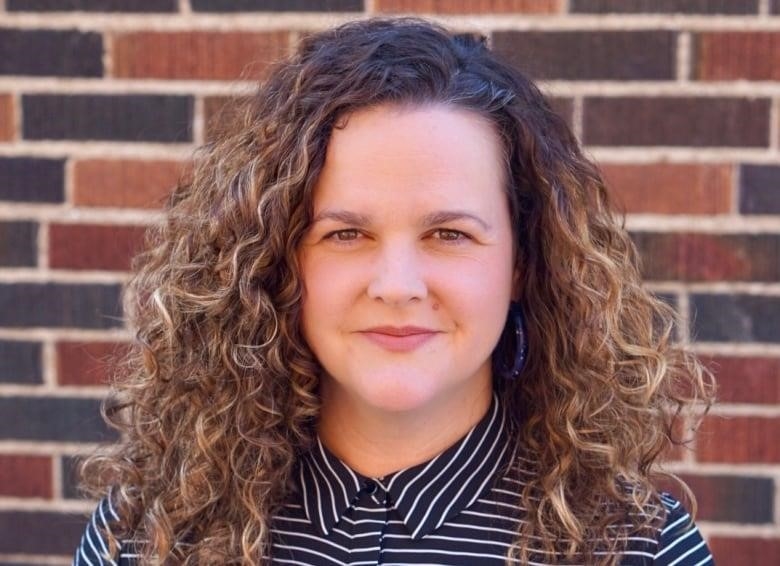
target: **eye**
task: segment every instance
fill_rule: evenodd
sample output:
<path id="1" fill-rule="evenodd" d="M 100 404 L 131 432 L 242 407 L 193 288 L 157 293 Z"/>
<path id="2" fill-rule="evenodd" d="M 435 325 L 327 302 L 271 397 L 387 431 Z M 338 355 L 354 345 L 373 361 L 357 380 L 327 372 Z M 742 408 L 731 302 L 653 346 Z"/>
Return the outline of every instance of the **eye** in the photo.
<path id="1" fill-rule="evenodd" d="M 449 229 L 437 229 L 434 233 L 436 238 L 445 242 L 452 243 L 458 242 L 466 240 L 471 238 L 465 233 L 457 230 Z"/>
<path id="2" fill-rule="evenodd" d="M 333 240 L 339 242 L 346 242 L 355 240 L 359 235 L 358 229 L 344 229 L 331 232 L 325 235 L 324 239 L 329 240 Z"/>

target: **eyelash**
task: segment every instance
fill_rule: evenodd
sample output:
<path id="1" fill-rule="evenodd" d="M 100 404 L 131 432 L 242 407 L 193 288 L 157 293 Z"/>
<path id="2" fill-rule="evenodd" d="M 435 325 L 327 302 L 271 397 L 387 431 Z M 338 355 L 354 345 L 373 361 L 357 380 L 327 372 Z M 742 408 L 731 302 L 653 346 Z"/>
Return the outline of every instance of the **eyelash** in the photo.
<path id="1" fill-rule="evenodd" d="M 330 240 L 340 244 L 346 244 L 355 241 L 360 233 L 357 229 L 343 229 L 330 232 L 324 236 L 324 240 Z M 453 234 L 457 236 L 455 239 L 436 238 L 446 244 L 455 244 L 467 240 L 472 240 L 473 238 L 466 233 L 458 230 L 441 228 L 434 230 L 434 233 L 439 233 L 440 237 L 442 233 Z M 346 233 L 354 234 L 355 238 L 342 239 L 338 236 Z"/>

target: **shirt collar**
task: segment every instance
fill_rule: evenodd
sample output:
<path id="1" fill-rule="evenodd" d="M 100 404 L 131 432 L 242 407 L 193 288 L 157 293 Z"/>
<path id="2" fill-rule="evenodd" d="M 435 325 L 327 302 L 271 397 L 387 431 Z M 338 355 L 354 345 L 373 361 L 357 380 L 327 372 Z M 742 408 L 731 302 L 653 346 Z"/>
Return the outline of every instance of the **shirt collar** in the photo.
<path id="1" fill-rule="evenodd" d="M 509 449 L 505 413 L 495 392 L 488 410 L 483 418 L 460 440 L 430 461 L 389 474 L 381 478 L 369 478 L 354 471 L 329 451 L 318 437 L 312 449 L 301 458 L 299 477 L 304 509 L 308 519 L 323 535 L 328 535 L 370 479 L 387 491 L 391 503 L 415 540 L 433 532 L 445 522 L 473 504 L 487 487 L 509 455 Z"/>

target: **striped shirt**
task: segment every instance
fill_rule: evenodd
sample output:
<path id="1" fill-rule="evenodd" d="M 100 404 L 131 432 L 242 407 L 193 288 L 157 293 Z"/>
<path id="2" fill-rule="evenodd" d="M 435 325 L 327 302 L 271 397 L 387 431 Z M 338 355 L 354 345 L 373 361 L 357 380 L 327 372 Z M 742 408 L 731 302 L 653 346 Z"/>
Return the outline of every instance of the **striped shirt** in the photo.
<path id="1" fill-rule="evenodd" d="M 524 517 L 518 499 L 532 468 L 531 463 L 512 451 L 503 410 L 495 395 L 486 416 L 458 442 L 428 462 L 378 478 L 369 478 L 354 471 L 329 451 L 318 439 L 312 450 L 301 458 L 297 467 L 297 490 L 273 520 L 272 563 L 320 566 L 329 565 L 421 564 L 434 565 L 502 565 Z M 640 565 L 689 566 L 714 564 L 710 553 L 700 533 L 681 504 L 665 493 L 662 499 L 668 513 L 665 525 L 651 533 L 626 537 L 627 544 L 621 556 L 621 564 L 628 566 Z M 107 496 L 94 512 L 74 558 L 74 565 L 136 565 L 132 541 L 124 541 L 117 555 L 108 556 L 106 543 L 99 532 L 118 518 Z M 530 565 L 551 565 L 561 563 L 561 558 L 543 552 L 529 540 Z"/>

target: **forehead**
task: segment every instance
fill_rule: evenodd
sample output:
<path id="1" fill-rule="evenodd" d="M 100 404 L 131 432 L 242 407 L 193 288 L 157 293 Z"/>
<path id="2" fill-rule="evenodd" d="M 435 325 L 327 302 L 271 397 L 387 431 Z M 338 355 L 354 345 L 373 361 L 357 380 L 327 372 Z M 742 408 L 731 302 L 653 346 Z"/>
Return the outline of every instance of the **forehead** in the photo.
<path id="1" fill-rule="evenodd" d="M 403 201 L 418 205 L 423 201 L 448 200 L 450 205 L 476 203 L 502 196 L 505 173 L 500 139 L 489 121 L 475 112 L 456 107 L 442 105 L 412 106 L 382 105 L 356 111 L 347 117 L 342 128 L 334 129 L 328 144 L 325 164 L 315 187 L 314 200 L 315 209 L 345 200 L 366 207 L 391 203 L 394 207 Z"/>

